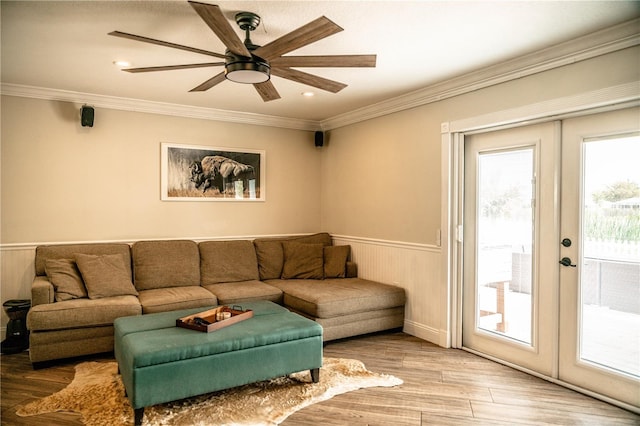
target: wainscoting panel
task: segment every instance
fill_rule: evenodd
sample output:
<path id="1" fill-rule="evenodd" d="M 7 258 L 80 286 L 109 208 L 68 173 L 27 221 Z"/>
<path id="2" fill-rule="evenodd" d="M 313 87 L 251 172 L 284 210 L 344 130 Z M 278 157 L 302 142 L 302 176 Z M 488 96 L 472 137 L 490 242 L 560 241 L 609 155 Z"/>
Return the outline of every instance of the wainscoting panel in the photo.
<path id="1" fill-rule="evenodd" d="M 0 281 L 1 297 L 2 303 L 11 299 L 31 299 L 31 284 L 35 275 L 35 268 L 34 264 L 35 254 L 35 246 L 15 246 L 13 247 L 3 247 L 0 250 Z M 8 320 L 6 313 L 2 309 L 1 320 L 2 341 L 5 339 L 6 327 Z"/>
<path id="2" fill-rule="evenodd" d="M 350 245 L 352 251 L 351 258 L 357 264 L 359 277 L 398 286 L 405 289 L 407 296 L 404 331 L 408 333 L 436 344 L 442 344 L 443 338 L 446 334 L 446 330 L 441 330 L 441 319 L 444 311 L 442 305 L 442 293 L 446 291 L 440 283 L 441 252 L 439 247 L 430 245 L 387 241 L 336 235 L 332 235 L 334 245 Z"/>

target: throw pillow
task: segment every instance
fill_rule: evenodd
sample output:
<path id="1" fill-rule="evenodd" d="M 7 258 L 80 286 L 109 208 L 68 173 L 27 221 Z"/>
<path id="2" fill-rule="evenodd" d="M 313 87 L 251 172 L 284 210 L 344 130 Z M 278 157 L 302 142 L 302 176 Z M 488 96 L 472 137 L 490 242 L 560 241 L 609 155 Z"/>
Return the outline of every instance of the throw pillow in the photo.
<path id="1" fill-rule="evenodd" d="M 307 244 L 292 242 L 286 242 L 283 244 L 284 262 L 282 274 L 282 279 L 323 279 L 324 275 L 323 266 L 323 244 Z"/>
<path id="2" fill-rule="evenodd" d="M 350 246 L 346 245 L 342 246 L 330 246 L 324 247 L 324 278 L 344 278 L 346 275 L 346 263 L 350 254 Z"/>
<path id="3" fill-rule="evenodd" d="M 277 279 L 281 278 L 284 261 L 283 246 L 281 241 L 267 240 L 254 240 L 254 244 L 258 261 L 259 275 L 260 280 Z"/>
<path id="4" fill-rule="evenodd" d="M 48 278 L 54 287 L 55 293 L 55 299 L 57 302 L 74 299 L 88 297 L 87 291 L 75 261 L 72 259 L 45 259 L 45 271 Z"/>
<path id="5" fill-rule="evenodd" d="M 83 277 L 88 294 L 90 299 L 95 299 L 114 296 L 127 295 L 139 295 L 131 281 L 130 274 L 126 269 L 125 262 L 122 255 L 96 255 L 76 254 L 76 261 L 79 270 Z"/>

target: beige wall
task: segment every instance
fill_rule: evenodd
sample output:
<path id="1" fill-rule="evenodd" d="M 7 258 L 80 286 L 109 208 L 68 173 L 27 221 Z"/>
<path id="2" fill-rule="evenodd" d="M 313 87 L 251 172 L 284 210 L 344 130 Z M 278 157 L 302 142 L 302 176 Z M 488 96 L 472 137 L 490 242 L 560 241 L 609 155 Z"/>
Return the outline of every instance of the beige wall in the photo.
<path id="1" fill-rule="evenodd" d="M 172 238 L 190 238 L 312 232 L 318 231 L 320 226 L 320 155 L 315 148 L 311 132 L 226 123 L 96 108 L 94 128 L 82 128 L 79 123 L 79 105 L 67 103 L 3 96 L 2 101 L 2 189 L 1 231 L 3 244 L 19 243 Z M 266 150 L 266 202 L 172 202 L 160 200 L 160 142 Z"/>
<path id="2" fill-rule="evenodd" d="M 446 344 L 447 324 L 447 285 L 437 242 L 441 207 L 441 123 L 503 110 L 640 80 L 639 64 L 640 48 L 632 48 L 423 106 L 329 131 L 323 149 L 313 147 L 313 133 L 103 109 L 96 110 L 96 125 L 91 129 L 79 127 L 78 110 L 81 105 L 2 96 L 1 186 L 2 300 L 28 296 L 33 272 L 33 247 L 10 248 L 14 245 L 61 241 L 126 240 L 161 238 L 198 238 L 314 232 L 324 230 L 339 236 L 338 243 L 351 244 L 362 277 L 402 286 L 408 295 L 405 330 L 436 343 Z M 160 202 L 160 142 L 261 149 L 267 152 L 267 201 L 263 203 Z"/>
<path id="3" fill-rule="evenodd" d="M 480 115 L 640 80 L 640 47 L 625 50 L 588 60 L 401 112 L 333 130 L 327 133 L 327 145 L 323 150 L 322 177 L 322 228 L 336 234 L 435 245 L 440 224 L 441 168 L 441 123 Z"/>

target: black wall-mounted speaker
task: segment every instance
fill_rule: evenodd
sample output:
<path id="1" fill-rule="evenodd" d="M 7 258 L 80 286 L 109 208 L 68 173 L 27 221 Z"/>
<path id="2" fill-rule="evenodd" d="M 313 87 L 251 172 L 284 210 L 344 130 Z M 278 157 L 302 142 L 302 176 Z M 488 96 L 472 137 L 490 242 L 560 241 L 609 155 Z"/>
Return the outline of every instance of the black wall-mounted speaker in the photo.
<path id="1" fill-rule="evenodd" d="M 324 144 L 324 133 L 321 131 L 316 131 L 315 134 L 315 146 L 318 147 L 322 147 Z"/>
<path id="2" fill-rule="evenodd" d="M 94 121 L 94 108 L 86 105 L 81 107 L 81 123 L 82 127 L 93 127 Z"/>

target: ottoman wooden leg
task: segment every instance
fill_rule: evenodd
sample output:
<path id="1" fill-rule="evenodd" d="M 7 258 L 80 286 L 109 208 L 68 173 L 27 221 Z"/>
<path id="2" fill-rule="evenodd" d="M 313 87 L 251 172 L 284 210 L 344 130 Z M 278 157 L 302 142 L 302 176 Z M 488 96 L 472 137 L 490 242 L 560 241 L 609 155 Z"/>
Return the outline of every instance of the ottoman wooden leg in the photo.
<path id="1" fill-rule="evenodd" d="M 319 368 L 315 368 L 310 370 L 312 381 L 314 383 L 318 383 L 319 381 L 320 370 Z"/>
<path id="2" fill-rule="evenodd" d="M 135 426 L 139 426 L 142 425 L 142 422 L 144 414 L 144 407 L 142 408 L 134 409 L 134 424 Z"/>

